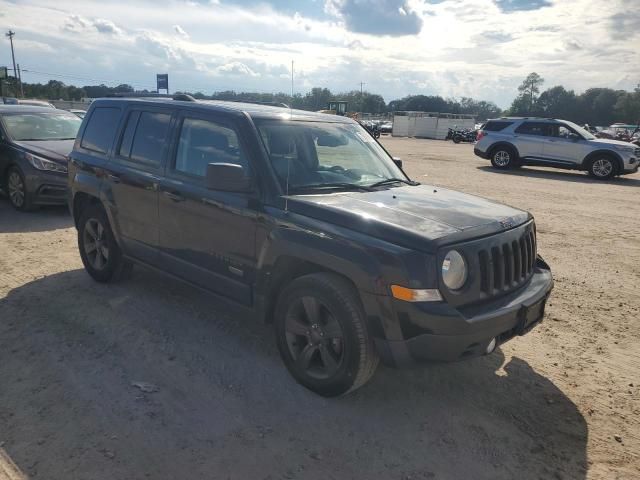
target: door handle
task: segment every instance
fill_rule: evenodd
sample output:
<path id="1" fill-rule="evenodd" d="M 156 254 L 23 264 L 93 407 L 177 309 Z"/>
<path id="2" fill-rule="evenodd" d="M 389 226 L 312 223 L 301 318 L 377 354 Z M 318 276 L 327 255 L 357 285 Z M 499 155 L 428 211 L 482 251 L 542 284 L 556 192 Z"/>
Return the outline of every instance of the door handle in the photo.
<path id="1" fill-rule="evenodd" d="M 121 183 L 121 180 L 120 176 L 112 174 L 108 174 L 106 175 L 108 180 L 114 183 Z"/>
<path id="2" fill-rule="evenodd" d="M 163 194 L 168 198 L 175 202 L 180 202 L 185 200 L 185 198 L 181 195 L 180 194 L 168 191 L 164 191 Z"/>

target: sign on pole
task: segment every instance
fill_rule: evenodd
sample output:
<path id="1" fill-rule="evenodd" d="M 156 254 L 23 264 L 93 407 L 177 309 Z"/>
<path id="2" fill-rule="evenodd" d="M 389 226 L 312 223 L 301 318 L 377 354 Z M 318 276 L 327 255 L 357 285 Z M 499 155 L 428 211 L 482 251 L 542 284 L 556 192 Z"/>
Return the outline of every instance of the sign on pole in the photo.
<path id="1" fill-rule="evenodd" d="M 8 71 L 7 67 L 1 66 L 0 67 L 0 80 L 2 79 L 6 79 L 8 76 Z"/>
<path id="2" fill-rule="evenodd" d="M 167 95 L 169 93 L 168 82 L 168 74 L 157 74 L 157 91 L 164 90 L 166 90 Z"/>

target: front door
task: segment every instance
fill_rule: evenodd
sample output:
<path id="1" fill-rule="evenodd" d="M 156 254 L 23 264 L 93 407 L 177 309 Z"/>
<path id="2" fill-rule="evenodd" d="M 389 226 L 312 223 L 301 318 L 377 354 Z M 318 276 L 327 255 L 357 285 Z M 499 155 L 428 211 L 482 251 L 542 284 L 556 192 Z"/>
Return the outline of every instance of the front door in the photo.
<path id="1" fill-rule="evenodd" d="M 223 115 L 214 116 L 185 113 L 179 120 L 179 128 L 172 155 L 161 183 L 159 199 L 160 223 L 160 240 L 163 265 L 176 275 L 214 292 L 247 305 L 252 303 L 256 259 L 255 242 L 257 211 L 257 197 L 255 193 L 238 193 L 209 190 L 205 184 L 206 171 L 208 163 L 227 163 L 240 164 L 251 173 L 251 167 L 243 138 L 237 125 Z"/>
<path id="2" fill-rule="evenodd" d="M 567 126 L 560 124 L 555 124 L 551 126 L 551 134 L 545 138 L 543 153 L 543 158 L 560 166 L 566 165 L 568 168 L 580 162 L 586 153 L 586 141 L 582 137 L 576 138 L 571 136 L 578 134 Z"/>
<path id="3" fill-rule="evenodd" d="M 130 110 L 127 114 L 127 119 L 112 157 L 106 165 L 104 175 L 106 194 L 113 206 L 111 210 L 114 222 L 126 254 L 153 265 L 157 265 L 159 260 L 158 191 L 161 173 L 168 150 L 173 112 L 167 109 L 147 107 Z"/>

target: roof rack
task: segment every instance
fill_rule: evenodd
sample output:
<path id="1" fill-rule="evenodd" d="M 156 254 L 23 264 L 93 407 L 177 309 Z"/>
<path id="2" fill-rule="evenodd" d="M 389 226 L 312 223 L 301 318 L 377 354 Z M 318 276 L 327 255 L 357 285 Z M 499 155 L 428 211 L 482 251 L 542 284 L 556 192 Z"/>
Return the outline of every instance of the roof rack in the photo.
<path id="1" fill-rule="evenodd" d="M 194 102 L 197 100 L 190 95 L 181 93 L 177 94 L 170 94 L 148 93 L 134 93 L 127 92 L 123 93 L 111 93 L 106 95 L 106 97 L 113 98 L 169 98 L 178 101 L 185 101 Z"/>

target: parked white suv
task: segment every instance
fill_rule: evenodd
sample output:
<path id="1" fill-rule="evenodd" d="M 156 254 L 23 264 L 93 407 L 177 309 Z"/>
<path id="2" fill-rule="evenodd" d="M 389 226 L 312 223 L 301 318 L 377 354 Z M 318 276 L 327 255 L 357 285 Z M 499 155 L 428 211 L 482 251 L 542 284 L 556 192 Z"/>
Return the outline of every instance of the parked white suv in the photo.
<path id="1" fill-rule="evenodd" d="M 490 159 L 493 166 L 499 169 L 505 169 L 528 165 L 544 166 L 588 171 L 594 178 L 607 179 L 617 175 L 629 174 L 637 172 L 640 164 L 640 148 L 633 144 L 627 142 L 597 138 L 586 130 L 571 122 L 563 120 L 540 118 L 515 118 L 507 117 L 488 121 L 478 135 L 474 151 L 476 155 L 486 159 Z"/>

